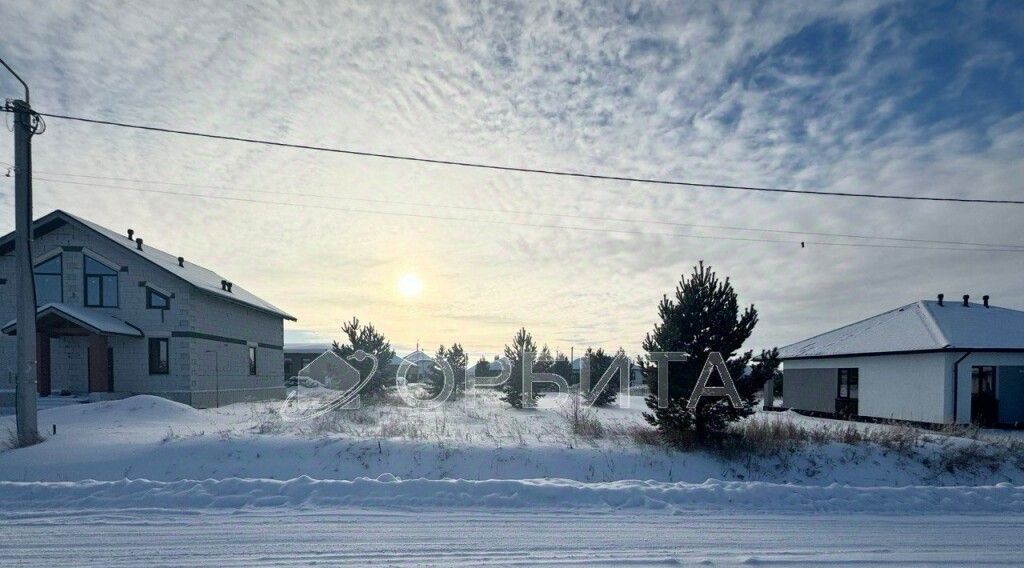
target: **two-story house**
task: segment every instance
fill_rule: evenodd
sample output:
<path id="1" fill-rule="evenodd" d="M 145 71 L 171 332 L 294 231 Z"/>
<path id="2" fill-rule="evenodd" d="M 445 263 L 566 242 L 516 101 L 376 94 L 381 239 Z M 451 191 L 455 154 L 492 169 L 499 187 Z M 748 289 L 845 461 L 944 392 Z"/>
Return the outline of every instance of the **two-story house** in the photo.
<path id="1" fill-rule="evenodd" d="M 202 408 L 238 402 L 283 397 L 283 321 L 295 318 L 210 270 L 153 247 L 129 231 L 121 234 L 57 209 L 34 223 L 33 259 L 36 290 L 38 348 L 37 361 L 38 390 L 41 395 L 64 393 L 89 394 L 91 399 L 115 398 L 136 394 L 153 394 Z M 0 238 L 0 326 L 0 406 L 11 405 L 15 386 L 17 329 L 13 234 Z"/>

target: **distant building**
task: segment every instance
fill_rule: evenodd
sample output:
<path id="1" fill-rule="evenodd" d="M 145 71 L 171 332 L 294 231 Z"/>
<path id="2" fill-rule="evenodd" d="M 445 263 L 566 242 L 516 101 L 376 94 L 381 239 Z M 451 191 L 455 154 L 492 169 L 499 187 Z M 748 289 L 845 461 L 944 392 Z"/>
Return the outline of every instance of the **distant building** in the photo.
<path id="1" fill-rule="evenodd" d="M 320 355 L 332 349 L 332 343 L 288 343 L 284 345 L 283 354 L 283 376 L 286 379 L 296 376 L 299 371 L 304 368 Z"/>
<path id="2" fill-rule="evenodd" d="M 840 416 L 894 419 L 931 423 L 1024 424 L 1024 312 L 989 305 L 987 295 L 982 304 L 970 303 L 965 295 L 962 302 L 946 302 L 940 294 L 939 301 L 918 301 L 779 349 L 783 365 L 783 405 L 788 408 Z"/>
<path id="3" fill-rule="evenodd" d="M 115 398 L 136 394 L 158 395 L 197 407 L 210 407 L 241 401 L 280 398 L 284 395 L 282 369 L 283 321 L 295 318 L 214 272 L 134 238 L 133 232 L 118 233 L 58 209 L 34 222 L 33 262 L 36 288 L 38 348 L 38 390 L 42 396 L 58 393 L 88 394 L 90 398 Z M 0 353 L 0 405 L 10 405 L 14 395 L 17 333 L 13 233 L 0 238 Z"/>

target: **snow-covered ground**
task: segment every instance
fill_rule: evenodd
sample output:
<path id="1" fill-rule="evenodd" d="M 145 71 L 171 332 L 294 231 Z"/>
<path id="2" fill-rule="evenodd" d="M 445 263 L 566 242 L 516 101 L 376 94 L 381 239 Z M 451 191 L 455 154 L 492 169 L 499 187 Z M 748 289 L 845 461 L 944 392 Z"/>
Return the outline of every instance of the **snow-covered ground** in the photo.
<path id="1" fill-rule="evenodd" d="M 597 437 L 574 437 L 565 416 L 568 396 L 548 396 L 536 410 L 512 411 L 490 391 L 432 409 L 389 404 L 336 412 L 308 420 L 293 420 L 293 409 L 315 407 L 320 389 L 304 389 L 297 404 L 251 403 L 201 411 L 149 395 L 91 404 L 50 405 L 40 412 L 40 428 L 50 434 L 41 445 L 0 452 L 0 565 L 275 564 L 501 564 L 844 563 L 1018 563 L 1020 530 L 1024 528 L 1024 479 L 1020 456 L 970 463 L 978 448 L 998 447 L 1017 433 L 986 432 L 978 439 L 915 431 L 911 436 L 895 426 L 848 423 L 775 413 L 760 414 L 750 419 L 814 429 L 847 428 L 863 433 L 896 433 L 892 442 L 827 440 L 752 456 L 673 451 L 645 443 L 642 396 L 627 397 L 631 407 L 594 410 L 601 432 Z M 0 435 L 14 426 L 13 416 L 0 417 Z M 946 465 L 950 455 L 961 457 L 956 467 Z"/>
<path id="2" fill-rule="evenodd" d="M 142 479 L 164 481 L 187 479 L 260 478 L 284 480 L 300 477 L 347 480 L 391 474 L 402 479 L 465 479 L 469 480 L 554 478 L 588 482 L 635 480 L 702 483 L 708 479 L 822 485 L 836 483 L 860 486 L 958 485 L 1024 484 L 1024 472 L 1013 462 L 951 471 L 938 466 L 940 449 L 979 442 L 934 434 L 923 435 L 919 444 L 905 451 L 868 444 L 816 444 L 767 456 L 723 458 L 702 452 L 678 452 L 637 442 L 636 433 L 644 428 L 642 396 L 629 397 L 630 408 L 595 409 L 605 434 L 595 439 L 573 437 L 562 414 L 566 395 L 543 397 L 539 409 L 516 411 L 501 403 L 493 392 L 487 392 L 431 410 L 392 404 L 337 412 L 307 421 L 290 421 L 282 416 L 281 403 L 237 404 L 217 409 L 199 410 L 156 397 L 138 396 L 125 400 L 53 407 L 40 412 L 40 430 L 58 432 L 39 445 L 0 454 L 0 481 L 53 481 Z M 754 420 L 793 422 L 809 428 L 832 427 L 840 422 L 767 412 Z M 0 434 L 14 427 L 13 416 L 0 417 Z M 884 429 L 890 426 L 858 424 L 856 429 Z"/>

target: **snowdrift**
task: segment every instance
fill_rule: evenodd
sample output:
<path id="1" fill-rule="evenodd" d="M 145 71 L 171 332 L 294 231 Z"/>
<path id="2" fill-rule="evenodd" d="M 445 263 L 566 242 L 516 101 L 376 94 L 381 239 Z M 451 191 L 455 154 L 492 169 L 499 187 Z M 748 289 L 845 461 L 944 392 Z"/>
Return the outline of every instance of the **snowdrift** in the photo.
<path id="1" fill-rule="evenodd" d="M 709 480 L 700 484 L 633 481 L 589 483 L 558 479 L 488 480 L 400 480 L 389 474 L 374 479 L 365 477 L 352 480 L 316 480 L 305 476 L 286 481 L 259 479 L 188 480 L 169 482 L 142 480 L 61 482 L 0 482 L 0 510 L 10 512 L 24 510 L 165 509 L 226 509 L 273 507 L 353 507 L 438 509 L 449 510 L 460 508 L 554 510 L 595 509 L 652 509 L 675 512 L 718 510 L 737 510 L 746 512 L 857 513 L 905 514 L 1024 513 L 1024 487 L 1007 484 L 973 487 L 908 486 L 904 487 L 805 486 L 785 484 Z"/>

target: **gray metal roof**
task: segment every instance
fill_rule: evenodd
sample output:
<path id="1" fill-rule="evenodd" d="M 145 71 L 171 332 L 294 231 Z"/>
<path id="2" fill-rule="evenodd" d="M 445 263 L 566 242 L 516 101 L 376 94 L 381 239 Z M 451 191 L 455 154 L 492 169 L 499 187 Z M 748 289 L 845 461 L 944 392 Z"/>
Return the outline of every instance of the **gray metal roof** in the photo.
<path id="1" fill-rule="evenodd" d="M 972 303 L 965 307 L 958 301 L 946 301 L 941 307 L 937 301 L 921 300 L 781 348 L 780 355 L 783 359 L 948 350 L 1024 350 L 1024 311 Z"/>
<path id="2" fill-rule="evenodd" d="M 231 293 L 221 288 L 221 280 L 230 280 L 208 269 L 185 260 L 183 268 L 178 265 L 177 255 L 173 255 L 153 247 L 150 243 L 144 243 L 143 250 L 138 250 L 136 243 L 125 235 L 111 230 L 85 219 L 60 210 L 56 210 L 34 222 L 34 231 L 38 235 L 47 232 L 47 228 L 53 226 L 53 222 L 59 220 L 77 223 L 107 238 L 114 243 L 164 269 L 173 275 L 191 284 L 200 290 L 223 299 L 277 315 L 289 320 L 296 321 L 295 317 L 267 302 L 241 287 L 232 283 Z M 0 248 L 13 238 L 13 233 L 0 239 Z"/>

